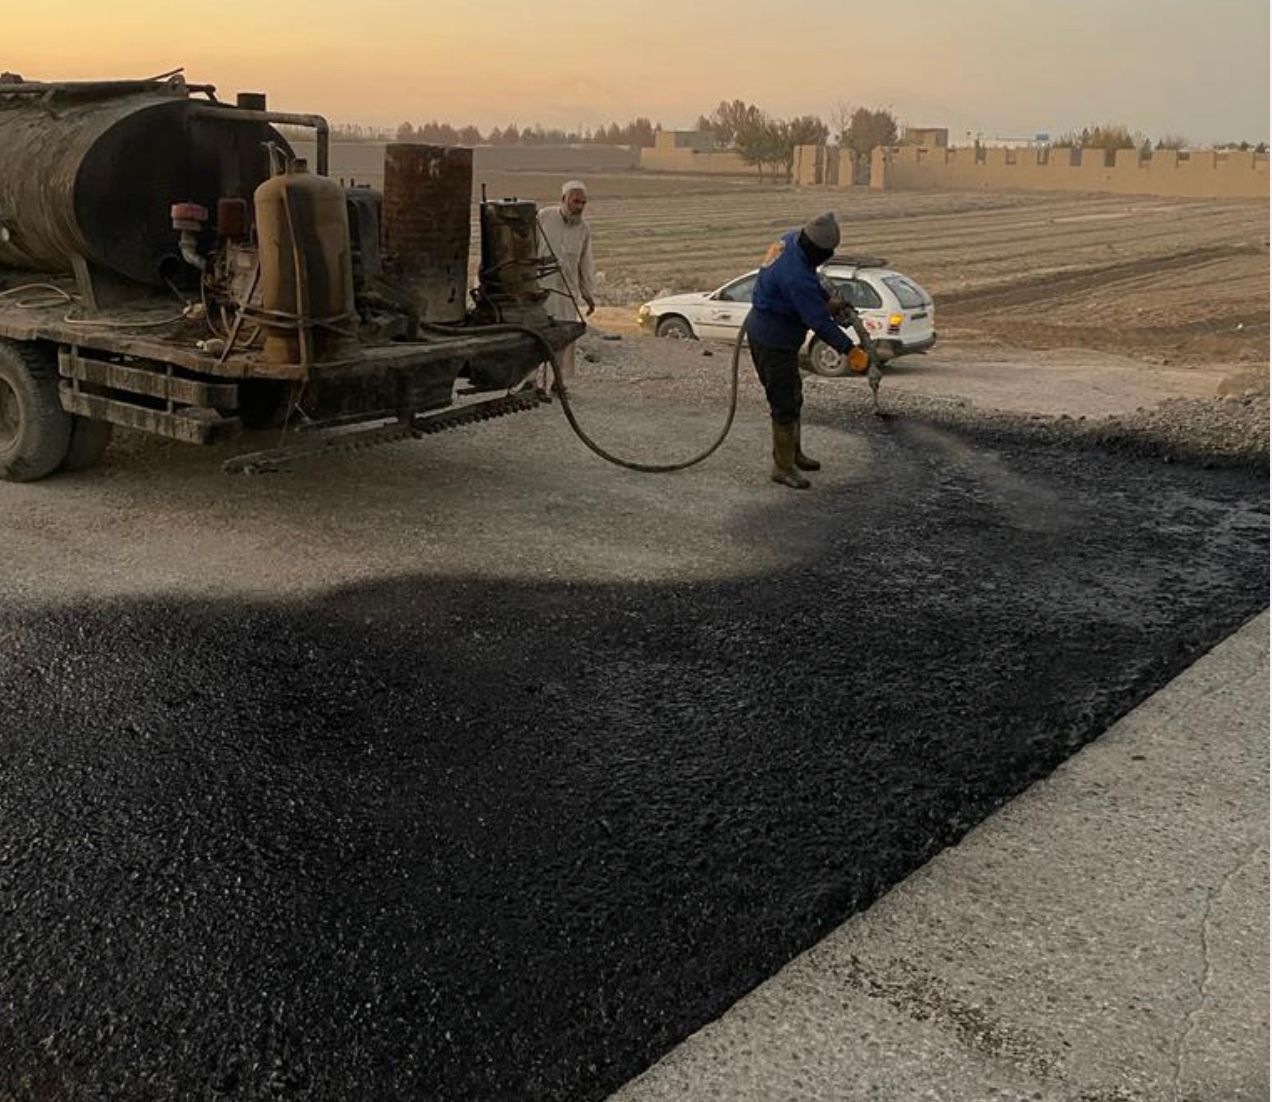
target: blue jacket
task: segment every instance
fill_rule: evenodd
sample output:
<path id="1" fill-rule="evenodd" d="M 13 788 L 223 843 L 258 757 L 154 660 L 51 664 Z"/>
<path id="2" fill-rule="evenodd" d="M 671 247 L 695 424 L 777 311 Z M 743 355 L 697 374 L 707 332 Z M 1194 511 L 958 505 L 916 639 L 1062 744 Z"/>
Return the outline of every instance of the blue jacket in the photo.
<path id="1" fill-rule="evenodd" d="M 815 268 L 798 244 L 799 230 L 786 234 L 774 245 L 760 270 L 752 295 L 752 306 L 747 323 L 748 334 L 758 344 L 774 348 L 799 350 L 809 329 L 826 343 L 842 353 L 854 348 L 854 343 L 832 319 L 827 306 L 828 297 L 819 280 Z"/>

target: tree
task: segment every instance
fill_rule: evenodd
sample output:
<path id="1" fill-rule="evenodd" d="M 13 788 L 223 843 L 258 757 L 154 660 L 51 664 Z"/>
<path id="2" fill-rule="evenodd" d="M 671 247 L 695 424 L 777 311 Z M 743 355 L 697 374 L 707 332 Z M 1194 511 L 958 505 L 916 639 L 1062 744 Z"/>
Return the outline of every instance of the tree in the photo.
<path id="1" fill-rule="evenodd" d="M 829 129 L 824 121 L 815 116 L 807 115 L 793 118 L 788 121 L 789 135 L 792 145 L 817 145 L 824 144 L 829 136 Z"/>
<path id="2" fill-rule="evenodd" d="M 332 141 L 367 142 L 376 142 L 390 140 L 390 132 L 384 129 L 355 123 L 333 123 L 330 129 L 330 137 Z"/>
<path id="3" fill-rule="evenodd" d="M 453 145 L 458 144 L 458 133 L 452 125 L 436 120 L 431 120 L 416 129 L 414 141 L 439 145 Z"/>
<path id="4" fill-rule="evenodd" d="M 749 132 L 753 135 L 757 127 L 761 126 L 765 117 L 760 109 L 739 99 L 731 101 L 722 101 L 709 116 L 700 116 L 698 123 L 699 129 L 709 129 L 713 131 L 718 143 L 725 146 L 738 144 L 740 135 L 744 132 Z"/>
<path id="5" fill-rule="evenodd" d="M 879 146 L 890 146 L 896 144 L 898 131 L 896 119 L 889 110 L 860 107 L 852 112 L 847 129 L 841 139 L 841 145 L 851 150 L 855 157 L 862 160 L 869 158 L 873 149 Z"/>
<path id="6" fill-rule="evenodd" d="M 829 132 L 825 122 L 814 116 L 800 116 L 787 120 L 771 120 L 774 128 L 770 137 L 774 159 L 771 163 L 775 169 L 782 169 L 788 181 L 792 178 L 794 166 L 795 148 L 800 145 L 819 145 L 825 143 Z"/>
<path id="7" fill-rule="evenodd" d="M 1182 150 L 1188 147 L 1188 143 L 1187 139 L 1180 135 L 1174 134 L 1169 134 L 1159 137 L 1157 142 L 1155 148 L 1161 150 Z"/>
<path id="8" fill-rule="evenodd" d="M 839 139 L 840 148 L 850 150 L 853 162 L 853 183 L 865 182 L 872 150 L 877 147 L 895 145 L 898 137 L 898 126 L 895 118 L 888 109 L 859 107 L 849 112 L 846 105 L 842 103 L 835 108 L 836 125 L 840 128 Z"/>
<path id="9" fill-rule="evenodd" d="M 845 146 L 853 115 L 855 110 L 848 101 L 838 100 L 828 113 L 830 124 L 829 131 L 835 143 L 841 146 Z"/>
<path id="10" fill-rule="evenodd" d="M 400 142 L 411 142 L 415 140 L 415 133 L 413 125 L 408 122 L 403 122 L 398 127 L 396 133 L 396 140 Z"/>
<path id="11" fill-rule="evenodd" d="M 761 113 L 747 120 L 733 139 L 738 153 L 744 162 L 755 166 L 762 178 L 766 166 L 775 170 L 788 163 L 789 129 L 786 123 L 771 118 Z"/>
<path id="12" fill-rule="evenodd" d="M 655 126 L 651 120 L 645 117 L 638 117 L 628 127 L 627 144 L 635 145 L 643 147 L 653 147 L 655 143 Z"/>
<path id="13" fill-rule="evenodd" d="M 1107 123 L 1093 126 L 1084 126 L 1081 131 L 1070 131 L 1063 134 L 1052 143 L 1056 147 L 1100 149 L 1111 152 L 1116 150 L 1139 148 L 1147 140 L 1144 135 L 1132 131 L 1127 125 L 1120 123 Z"/>
<path id="14" fill-rule="evenodd" d="M 470 146 L 481 144 L 482 140 L 482 136 L 480 130 L 474 125 L 470 124 L 461 128 L 458 133 L 459 142 L 463 145 Z"/>

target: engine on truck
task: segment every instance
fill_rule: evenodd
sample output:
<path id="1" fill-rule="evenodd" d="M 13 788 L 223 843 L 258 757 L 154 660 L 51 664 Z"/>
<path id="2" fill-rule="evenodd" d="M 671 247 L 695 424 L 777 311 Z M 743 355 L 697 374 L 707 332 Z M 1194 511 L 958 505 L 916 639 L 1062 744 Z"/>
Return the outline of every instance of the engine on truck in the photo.
<path id="1" fill-rule="evenodd" d="M 383 191 L 344 186 L 327 176 L 328 126 L 321 116 L 271 111 L 260 93 L 241 93 L 234 104 L 220 102 L 211 85 L 191 85 L 175 73 L 148 80 L 65 83 L 0 80 L 0 338 L 23 344 L 21 358 L 50 364 L 57 403 L 73 429 L 80 421 L 121 425 L 196 443 L 211 443 L 248 428 L 289 423 L 310 432 L 392 419 L 411 430 L 420 416 L 453 406 L 461 377 L 465 396 L 514 391 L 552 350 L 578 337 L 584 325 L 551 320 L 538 281 L 550 263 L 538 255 L 534 204 L 510 200 L 481 203 L 478 284 L 469 290 L 474 161 L 470 149 L 397 143 L 386 148 Z M 317 133 L 315 165 L 296 157 L 286 135 L 301 126 Z M 58 425 L 24 424 L 10 430 L 10 437 L 57 436 Z M 8 477 L 34 477 L 29 456 L 1 471 Z M 49 444 L 34 467 L 48 466 Z M 12 445 L 26 455 L 34 444 Z"/>

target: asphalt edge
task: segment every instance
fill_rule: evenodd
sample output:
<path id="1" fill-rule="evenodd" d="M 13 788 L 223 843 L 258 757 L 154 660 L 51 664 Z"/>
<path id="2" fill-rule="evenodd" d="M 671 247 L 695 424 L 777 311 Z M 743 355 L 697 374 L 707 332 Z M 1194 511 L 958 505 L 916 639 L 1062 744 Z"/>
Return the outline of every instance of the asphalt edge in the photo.
<path id="1" fill-rule="evenodd" d="M 1008 1098 L 1184 1102 L 1194 1098 L 1268 1098 L 1268 937 L 1267 933 L 1269 612 L 1251 619 L 1064 763 L 763 983 L 611 1096 L 611 1102 L 728 1098 L 735 1100 Z M 994 995 L 982 991 L 979 1006 L 950 996 L 959 984 L 942 985 L 939 955 L 928 973 L 914 963 L 924 952 L 925 923 L 940 924 L 952 880 L 966 880 L 972 863 L 992 864 L 1006 849 L 1021 849 L 1045 881 L 1048 854 L 1065 836 L 1071 807 L 1078 819 L 1095 777 L 1109 780 L 1108 789 L 1094 794 L 1101 806 L 1134 816 L 1120 848 L 1124 867 L 1155 874 L 1171 908 L 1189 908 L 1195 928 L 1183 932 L 1199 947 L 1202 969 L 1199 981 L 1177 945 L 1157 965 L 1160 992 L 1145 992 L 1143 1013 L 1118 1037 L 1123 1012 L 1097 1014 L 1090 1031 L 1042 1011 L 1027 1023 L 992 1013 Z M 1075 998 L 1109 1000 L 1106 976 L 1082 957 L 1128 950 L 1126 946 L 1066 946 L 1034 923 L 1028 952 L 997 975 L 1001 997 L 1041 967 L 1060 976 L 1077 973 Z M 1200 798 L 1218 804 L 1228 826 L 1243 830 L 1243 849 L 1228 850 L 1219 830 L 1205 865 L 1182 866 L 1188 879 L 1175 880 L 1158 866 L 1187 837 L 1200 838 L 1195 804 Z M 1180 763 L 1173 785 L 1149 806 L 1119 791 L 1131 787 L 1116 770 L 1173 746 L 1203 757 Z M 958 898 L 950 921 L 964 938 L 984 920 L 971 893 Z M 1163 932 L 1146 922 L 1125 922 L 1130 936 L 1149 941 Z M 918 934 L 892 939 L 909 915 L 917 915 Z M 1220 901 L 1247 912 L 1237 920 L 1216 915 Z M 1028 915 L 997 916 L 1010 927 L 1030 928 Z M 1235 731 L 1245 757 L 1222 758 Z M 1226 961 L 1248 969 L 1249 981 L 1234 980 Z M 1142 860 L 1161 834 L 1165 848 Z M 1095 851 L 1088 859 L 1105 865 L 1111 855 Z M 890 961 L 882 963 L 878 949 L 886 943 Z"/>

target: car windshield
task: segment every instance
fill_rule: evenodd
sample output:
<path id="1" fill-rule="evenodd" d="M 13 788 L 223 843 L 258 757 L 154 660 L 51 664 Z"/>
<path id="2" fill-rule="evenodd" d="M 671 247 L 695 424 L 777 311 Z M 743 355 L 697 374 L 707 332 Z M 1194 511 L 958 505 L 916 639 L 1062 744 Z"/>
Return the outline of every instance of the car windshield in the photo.
<path id="1" fill-rule="evenodd" d="M 917 285 L 904 277 L 897 275 L 884 277 L 883 281 L 896 296 L 900 306 L 906 309 L 927 306 L 931 301 Z"/>
<path id="2" fill-rule="evenodd" d="M 716 296 L 719 300 L 731 302 L 750 302 L 756 279 L 756 274 L 750 274 L 727 285 L 719 290 Z"/>

